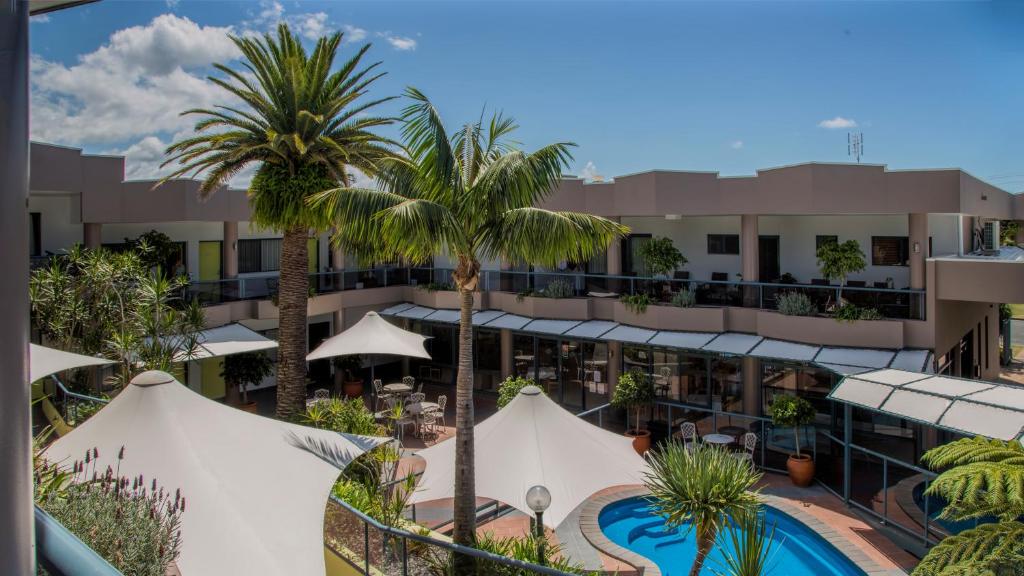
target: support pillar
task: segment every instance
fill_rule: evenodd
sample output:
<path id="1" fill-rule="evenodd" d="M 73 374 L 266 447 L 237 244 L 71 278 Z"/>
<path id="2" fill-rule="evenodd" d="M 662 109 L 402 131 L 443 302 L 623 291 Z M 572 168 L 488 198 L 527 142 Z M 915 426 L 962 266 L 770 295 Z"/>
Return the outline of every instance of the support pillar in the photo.
<path id="1" fill-rule="evenodd" d="M 741 215 L 741 233 L 740 244 L 742 281 L 747 282 L 757 282 L 759 278 L 759 238 L 758 215 Z M 760 303 L 759 286 L 744 286 L 742 291 L 744 307 L 759 307 Z"/>
<path id="2" fill-rule="evenodd" d="M 222 273 L 224 279 L 233 279 L 238 277 L 238 223 L 225 221 L 223 225 L 222 252 Z"/>
<path id="3" fill-rule="evenodd" d="M 502 381 L 513 375 L 513 335 L 511 330 L 503 328 L 500 332 L 500 354 L 501 362 L 500 367 Z"/>
<path id="4" fill-rule="evenodd" d="M 928 215 L 920 213 L 913 213 L 908 215 L 910 289 L 920 290 L 926 288 L 926 260 L 928 256 L 928 243 L 929 236 Z"/>
<path id="5" fill-rule="evenodd" d="M 609 276 L 620 276 L 623 274 L 622 265 L 622 247 L 623 241 L 614 239 L 607 249 L 606 254 L 607 261 L 606 266 L 606 274 Z M 620 279 L 609 279 L 606 288 L 607 292 L 621 292 L 622 282 Z M 618 218 L 611 218 L 618 223 Z"/>
<path id="6" fill-rule="evenodd" d="M 101 247 L 102 242 L 101 238 L 102 228 L 102 223 L 83 223 L 83 243 L 86 248 L 95 249 Z"/>
<path id="7" fill-rule="evenodd" d="M 620 372 L 621 363 L 622 343 L 617 341 L 612 341 L 608 343 L 608 397 L 610 401 L 614 394 Z"/>
<path id="8" fill-rule="evenodd" d="M 0 453 L 3 457 L 0 475 L 0 574 L 36 574 L 33 521 L 32 444 L 28 360 L 29 304 L 28 284 L 29 270 L 29 236 L 27 207 L 29 180 L 29 3 L 21 1 L 0 2 L 0 229 L 4 230 L 5 246 L 0 252 L 0 265 L 4 271 L 0 284 L 0 298 L 5 310 L 4 320 L 0 325 L 0 379 L 5 385 L 0 387 Z"/>
<path id="9" fill-rule="evenodd" d="M 743 398 L 742 402 L 744 414 L 752 416 L 760 416 L 762 404 L 761 383 L 761 368 L 759 359 L 755 357 L 745 356 L 742 360 Z"/>
<path id="10" fill-rule="evenodd" d="M 346 263 L 345 253 L 343 249 L 335 246 L 331 242 L 330 249 L 332 269 L 335 271 L 341 271 L 345 269 Z"/>

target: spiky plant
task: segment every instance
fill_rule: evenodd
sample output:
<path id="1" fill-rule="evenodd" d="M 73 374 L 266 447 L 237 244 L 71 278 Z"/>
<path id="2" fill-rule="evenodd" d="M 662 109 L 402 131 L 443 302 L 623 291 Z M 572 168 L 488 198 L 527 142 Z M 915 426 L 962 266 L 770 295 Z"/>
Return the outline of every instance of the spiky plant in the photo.
<path id="1" fill-rule="evenodd" d="M 371 45 L 364 45 L 353 57 L 332 72 L 343 34 L 339 33 L 319 39 L 310 54 L 284 23 L 280 25 L 275 36 L 231 37 L 243 56 L 241 71 L 217 63 L 215 67 L 227 77 L 209 79 L 243 104 L 239 107 L 229 106 L 187 110 L 182 114 L 199 116 L 194 135 L 168 146 L 166 164 L 176 164 L 176 170 L 164 180 L 184 176 L 201 177 L 200 195 L 206 197 L 214 193 L 246 166 L 259 166 L 248 192 L 254 224 L 282 232 L 279 292 L 279 341 L 277 369 L 277 416 L 288 420 L 303 409 L 305 392 L 308 280 L 308 238 L 311 231 L 322 232 L 332 225 L 325 212 L 305 202 L 316 192 L 350 184 L 352 167 L 372 176 L 381 158 L 392 154 L 390 142 L 372 130 L 392 121 L 366 113 L 389 98 L 365 100 L 369 86 L 384 74 L 375 72 L 380 62 L 363 67 L 361 61 Z"/>
<path id="2" fill-rule="evenodd" d="M 772 572 L 774 556 L 778 549 L 778 544 L 775 540 L 775 523 L 769 527 L 763 512 L 753 512 L 734 518 L 719 535 L 718 542 L 721 547 L 732 551 L 723 554 L 723 559 L 717 562 L 717 566 L 712 567 L 712 572 L 717 576 L 766 576 Z"/>
<path id="3" fill-rule="evenodd" d="M 698 576 L 723 525 L 730 518 L 739 518 L 756 512 L 761 505 L 756 491 L 751 490 L 762 476 L 749 463 L 733 456 L 727 451 L 715 446 L 697 443 L 690 451 L 680 442 L 673 440 L 652 452 L 649 459 L 650 469 L 645 478 L 645 484 L 653 496 L 652 509 L 666 518 L 666 525 L 671 528 L 685 527 L 695 533 L 697 553 L 690 571 L 691 576 Z"/>
<path id="4" fill-rule="evenodd" d="M 929 486 L 926 495 L 942 497 L 947 503 L 939 517 L 959 521 L 990 517 L 999 518 L 998 522 L 985 524 L 946 538 L 931 550 L 914 571 L 914 576 L 1005 575 L 1024 574 L 1024 524 L 1018 520 L 1024 513 L 1024 448 L 1019 441 L 1003 441 L 978 437 L 958 440 L 929 450 L 921 460 L 934 469 L 944 470 Z"/>
<path id="5" fill-rule="evenodd" d="M 365 258 L 387 259 L 397 255 L 414 264 L 424 262 L 439 253 L 448 253 L 457 264 L 452 278 L 460 297 L 459 357 L 456 398 L 456 474 L 453 540 L 467 546 L 474 540 L 476 513 L 473 448 L 473 375 L 471 311 L 480 276 L 481 260 L 534 263 L 553 267 L 561 260 L 586 261 L 602 251 L 627 229 L 609 220 L 583 213 L 545 210 L 537 207 L 553 191 L 570 156 L 568 143 L 555 143 L 529 153 L 518 150 L 509 138 L 517 127 L 513 119 L 495 113 L 489 121 L 471 121 L 450 135 L 433 103 L 420 91 L 409 87 L 405 93 L 410 101 L 403 114 L 403 138 L 409 157 L 382 160 L 378 174 L 379 190 L 342 187 L 317 195 L 313 205 L 332 213 L 338 232 L 334 241 Z"/>

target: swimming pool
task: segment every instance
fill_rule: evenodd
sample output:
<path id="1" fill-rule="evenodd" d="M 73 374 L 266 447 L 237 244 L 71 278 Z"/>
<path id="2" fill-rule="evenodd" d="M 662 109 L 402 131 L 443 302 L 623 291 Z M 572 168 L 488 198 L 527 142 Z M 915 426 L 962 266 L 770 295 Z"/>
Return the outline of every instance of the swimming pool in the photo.
<path id="1" fill-rule="evenodd" d="M 656 564 L 664 576 L 680 576 L 688 573 L 696 554 L 694 535 L 686 532 L 685 527 L 678 530 L 666 530 L 663 518 L 653 513 L 644 497 L 634 497 L 615 502 L 604 507 L 598 515 L 598 523 L 605 536 L 614 543 L 647 558 Z M 864 572 L 820 536 L 804 525 L 779 510 L 766 506 L 765 512 L 769 527 L 774 523 L 776 544 L 771 571 L 766 576 L 864 576 Z M 720 567 L 723 550 L 716 545 L 710 554 L 701 573 L 711 575 L 713 567 Z"/>

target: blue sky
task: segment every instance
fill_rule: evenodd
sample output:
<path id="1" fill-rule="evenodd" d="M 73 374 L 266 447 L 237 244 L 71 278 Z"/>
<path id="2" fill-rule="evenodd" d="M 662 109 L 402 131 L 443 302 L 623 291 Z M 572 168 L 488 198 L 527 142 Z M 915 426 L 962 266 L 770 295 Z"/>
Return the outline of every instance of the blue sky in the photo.
<path id="1" fill-rule="evenodd" d="M 100 152 L 129 154 L 129 177 L 157 174 L 161 148 L 190 126 L 174 114 L 185 106 L 218 102 L 218 90 L 203 81 L 211 62 L 232 60 L 227 34 L 265 30 L 283 18 L 311 37 L 323 31 L 347 30 L 353 46 L 373 41 L 371 55 L 389 74 L 373 88 L 376 95 L 397 95 L 408 84 L 428 93 L 451 125 L 477 118 L 484 104 L 515 116 L 522 127 L 517 136 L 526 149 L 566 139 L 578 143 L 571 172 L 613 176 L 655 168 L 718 171 L 725 175 L 752 173 L 758 168 L 809 161 L 847 161 L 846 134 L 851 130 L 865 133 L 865 161 L 897 168 L 959 167 L 1013 191 L 1024 190 L 1024 7 L 1010 3 L 805 3 L 429 2 L 225 2 L 103 2 L 55 14 L 32 24 L 34 138 Z M 383 110 L 397 114 L 400 102 Z"/>

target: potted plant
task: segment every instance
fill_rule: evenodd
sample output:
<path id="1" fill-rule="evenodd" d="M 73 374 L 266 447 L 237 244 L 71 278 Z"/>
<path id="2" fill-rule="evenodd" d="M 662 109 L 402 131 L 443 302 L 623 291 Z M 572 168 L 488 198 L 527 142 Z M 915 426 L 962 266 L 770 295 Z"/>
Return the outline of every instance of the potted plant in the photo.
<path id="1" fill-rule="evenodd" d="M 821 245 L 816 252 L 817 262 L 821 275 L 830 280 L 838 279 L 840 283 L 837 295 L 838 300 L 836 307 L 842 307 L 844 303 L 842 296 L 842 291 L 849 274 L 863 271 L 866 267 L 866 257 L 856 240 L 848 240 L 842 243 L 831 240 Z"/>
<path id="2" fill-rule="evenodd" d="M 815 409 L 807 400 L 793 395 L 783 394 L 775 397 L 769 409 L 774 426 L 784 428 L 793 428 L 795 444 L 795 454 L 790 455 L 787 464 L 787 470 L 792 482 L 798 486 L 805 487 L 810 485 L 814 478 L 815 465 L 810 455 L 801 453 L 800 448 L 800 428 L 812 423 L 815 417 Z"/>
<path id="3" fill-rule="evenodd" d="M 255 402 L 249 402 L 247 395 L 247 387 L 257 384 L 271 374 L 273 361 L 264 352 L 250 352 L 225 356 L 222 365 L 222 371 L 220 375 L 224 380 L 228 388 L 228 403 L 250 413 L 257 413 L 257 406 Z"/>
<path id="4" fill-rule="evenodd" d="M 334 358 L 334 362 L 336 378 L 341 378 L 342 393 L 347 397 L 352 398 L 357 398 L 363 396 L 363 381 L 361 377 L 361 372 L 363 364 L 361 356 L 357 354 Z"/>
<path id="5" fill-rule="evenodd" d="M 670 281 L 675 271 L 685 266 L 688 261 L 674 245 L 671 239 L 667 237 L 656 237 L 640 244 L 639 253 L 646 269 L 654 276 L 662 276 Z M 671 290 L 668 282 L 662 284 L 658 292 L 663 295 Z"/>
<path id="6" fill-rule="evenodd" d="M 641 411 L 654 400 L 654 389 L 652 381 L 646 374 L 636 370 L 621 374 L 615 387 L 611 405 L 629 410 L 634 409 L 636 414 L 635 427 L 631 429 L 626 430 L 625 435 L 633 438 L 633 445 L 635 450 L 642 455 L 650 448 L 650 432 L 642 428 Z"/>

